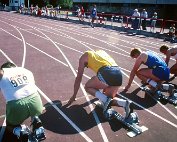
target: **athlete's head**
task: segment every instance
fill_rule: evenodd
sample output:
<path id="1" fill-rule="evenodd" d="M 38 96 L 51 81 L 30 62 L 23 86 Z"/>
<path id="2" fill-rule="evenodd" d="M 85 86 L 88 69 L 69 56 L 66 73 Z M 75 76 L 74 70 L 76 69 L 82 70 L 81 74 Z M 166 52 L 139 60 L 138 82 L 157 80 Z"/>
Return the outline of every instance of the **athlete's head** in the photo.
<path id="1" fill-rule="evenodd" d="M 160 48 L 160 52 L 166 54 L 169 48 L 167 45 L 162 45 Z"/>
<path id="2" fill-rule="evenodd" d="M 4 68 L 9 68 L 16 67 L 16 65 L 15 64 L 8 61 L 7 62 L 1 65 L 1 69 Z"/>
<path id="3" fill-rule="evenodd" d="M 130 55 L 132 58 L 136 58 L 141 54 L 141 50 L 138 48 L 133 48 L 130 53 Z"/>

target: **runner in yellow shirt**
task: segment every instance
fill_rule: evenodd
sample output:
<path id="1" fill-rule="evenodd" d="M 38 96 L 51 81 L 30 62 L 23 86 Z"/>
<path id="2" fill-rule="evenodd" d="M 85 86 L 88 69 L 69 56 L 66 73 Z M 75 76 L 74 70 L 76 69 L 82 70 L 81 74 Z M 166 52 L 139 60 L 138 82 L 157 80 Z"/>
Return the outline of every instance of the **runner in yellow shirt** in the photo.
<path id="1" fill-rule="evenodd" d="M 79 64 L 77 76 L 75 80 L 74 87 L 74 93 L 68 102 L 68 106 L 69 105 L 74 101 L 75 101 L 76 96 L 79 89 L 85 67 L 89 68 L 94 71 L 97 75 L 92 77 L 93 78 L 89 79 L 85 85 L 85 89 L 88 93 L 102 101 L 104 105 L 104 107 L 103 111 L 105 112 L 111 104 L 112 105 L 121 106 L 125 108 L 125 112 L 126 112 L 125 118 L 127 118 L 132 111 L 133 113 L 133 110 L 131 106 L 130 108 L 131 101 L 118 98 L 116 96 L 119 88 L 122 84 L 122 75 L 121 71 L 116 63 L 113 58 L 104 51 L 102 50 L 98 50 L 96 51 L 87 51 L 81 56 L 79 60 Z M 103 92 L 99 91 L 103 88 Z"/>

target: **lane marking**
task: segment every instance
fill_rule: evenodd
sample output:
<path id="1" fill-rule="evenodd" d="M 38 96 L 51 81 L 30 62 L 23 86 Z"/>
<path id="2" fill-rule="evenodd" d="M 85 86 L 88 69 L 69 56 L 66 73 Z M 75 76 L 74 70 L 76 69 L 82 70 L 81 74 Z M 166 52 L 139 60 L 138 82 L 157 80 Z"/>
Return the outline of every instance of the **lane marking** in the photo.
<path id="1" fill-rule="evenodd" d="M 68 65 L 61 61 L 57 59 L 43 51 L 34 46 L 27 42 L 25 43 L 28 45 L 36 50 L 37 50 L 42 53 L 49 57 L 62 64 L 63 64 L 63 65 L 68 67 Z M 0 29 L 2 30 L 8 34 L 12 36 L 21 41 L 23 41 L 21 39 L 16 36 L 1 28 Z M 12 62 L 14 62 L 9 59 L 8 60 Z M 1 49 L 0 50 L 3 52 Z M 4 54 L 5 54 L 5 53 L 4 52 Z M 7 56 L 7 58 L 8 58 L 8 57 Z"/>

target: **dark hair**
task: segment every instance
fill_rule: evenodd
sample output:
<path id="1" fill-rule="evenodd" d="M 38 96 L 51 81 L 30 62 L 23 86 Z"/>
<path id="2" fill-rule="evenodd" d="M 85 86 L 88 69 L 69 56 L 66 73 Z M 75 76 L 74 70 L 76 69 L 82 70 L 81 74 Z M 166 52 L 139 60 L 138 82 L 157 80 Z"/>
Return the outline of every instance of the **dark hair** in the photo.
<path id="1" fill-rule="evenodd" d="M 7 68 L 16 67 L 16 65 L 15 64 L 8 61 L 7 62 L 1 65 L 1 70 L 3 68 Z"/>
<path id="2" fill-rule="evenodd" d="M 130 53 L 131 58 L 132 57 L 136 54 L 140 54 L 141 52 L 141 50 L 137 48 L 133 48 Z"/>
<path id="3" fill-rule="evenodd" d="M 160 52 L 165 51 L 166 51 L 170 48 L 166 45 L 162 45 L 160 48 Z"/>

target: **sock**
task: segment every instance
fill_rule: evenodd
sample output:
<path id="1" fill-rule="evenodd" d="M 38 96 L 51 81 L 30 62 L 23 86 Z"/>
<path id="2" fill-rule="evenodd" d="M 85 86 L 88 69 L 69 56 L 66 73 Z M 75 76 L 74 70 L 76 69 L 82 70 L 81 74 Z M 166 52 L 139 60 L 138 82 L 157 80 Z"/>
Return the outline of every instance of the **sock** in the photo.
<path id="1" fill-rule="evenodd" d="M 104 103 L 106 102 L 108 97 L 99 91 L 98 90 L 95 94 L 96 97 Z"/>
<path id="2" fill-rule="evenodd" d="M 126 106 L 126 100 L 118 98 L 114 98 L 117 102 L 118 105 L 124 107 Z"/>
<path id="3" fill-rule="evenodd" d="M 157 85 L 157 83 L 156 82 L 150 79 L 147 79 L 147 83 L 154 87 L 155 89 Z"/>
<path id="4" fill-rule="evenodd" d="M 13 130 L 13 134 L 19 137 L 20 137 L 20 132 L 22 128 L 20 127 L 22 126 L 17 126 L 19 127 L 15 127 Z"/>
<path id="5" fill-rule="evenodd" d="M 169 90 L 169 84 L 162 84 L 162 89 L 163 89 L 167 91 Z"/>

